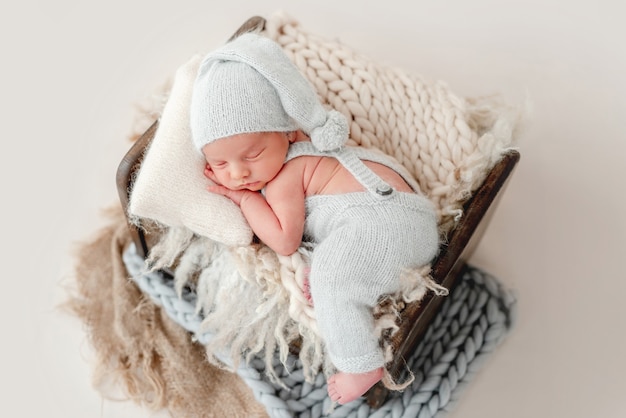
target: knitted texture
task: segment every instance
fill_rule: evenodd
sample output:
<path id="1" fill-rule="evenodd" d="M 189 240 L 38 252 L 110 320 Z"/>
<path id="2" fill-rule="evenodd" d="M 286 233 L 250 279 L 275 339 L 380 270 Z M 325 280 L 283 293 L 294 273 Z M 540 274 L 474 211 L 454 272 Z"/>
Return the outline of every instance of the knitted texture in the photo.
<path id="1" fill-rule="evenodd" d="M 421 194 L 396 192 L 362 162 L 353 151 L 353 146 L 326 154 L 338 159 L 365 188 L 365 192 L 336 195 L 319 195 L 306 198 L 305 239 L 313 243 L 309 280 L 318 326 L 322 334 L 333 364 L 340 371 L 350 373 L 364 373 L 384 366 L 386 360 L 379 344 L 379 335 L 375 331 L 373 311 L 382 295 L 394 295 L 399 293 L 402 273 L 428 264 L 438 252 L 439 240 L 435 213 L 432 203 Z M 318 154 L 312 144 L 304 142 L 290 150 L 286 160 L 305 155 Z"/>
<path id="2" fill-rule="evenodd" d="M 319 240 L 311 256 L 310 283 L 317 323 L 326 343 L 331 361 L 341 371 L 351 373 L 363 373 L 383 366 L 386 362 L 379 344 L 379 336 L 374 330 L 373 311 L 382 295 L 397 294 L 400 290 L 400 279 L 404 270 L 424 266 L 434 257 L 438 249 L 438 234 L 434 211 L 426 199 L 414 194 L 401 194 L 396 192 L 384 202 L 367 192 L 363 193 L 307 199 L 306 236 Z"/>
<path id="3" fill-rule="evenodd" d="M 143 220 L 155 221 L 164 227 L 175 229 L 188 230 L 194 233 L 231 246 L 247 245 L 251 242 L 253 233 L 240 210 L 229 198 L 205 192 L 207 181 L 203 174 L 205 159 L 193 146 L 190 139 L 189 114 L 189 103 L 191 99 L 191 87 L 201 59 L 201 56 L 195 56 L 177 70 L 172 88 L 162 113 L 156 134 L 147 151 L 139 172 L 133 182 L 128 211 L 128 218 L 138 225 Z"/>
<path id="4" fill-rule="evenodd" d="M 245 33 L 207 55 L 201 64 L 195 84 L 191 104 L 191 125 L 193 141 L 198 149 L 218 139 L 242 133 L 284 131 L 301 129 L 310 136 L 312 143 L 322 151 L 336 149 L 344 145 L 348 137 L 348 124 L 342 114 L 335 111 L 329 112 L 323 107 L 311 85 L 288 58 L 279 45 L 266 37 L 251 33 Z"/>
<path id="5" fill-rule="evenodd" d="M 520 112 L 493 99 L 464 99 L 454 94 L 445 83 L 428 81 L 417 73 L 394 67 L 381 65 L 338 41 L 326 39 L 306 31 L 295 19 L 279 11 L 267 20 L 263 34 L 279 43 L 293 62 L 314 86 L 323 103 L 343 113 L 350 122 L 350 142 L 369 148 L 377 148 L 400 161 L 418 181 L 423 190 L 436 205 L 440 219 L 440 226 L 444 232 L 449 231 L 462 213 L 462 204 L 482 181 L 486 173 L 512 144 Z"/>
<path id="6" fill-rule="evenodd" d="M 274 381 L 268 378 L 265 369 L 267 362 L 257 357 L 241 363 L 236 367 L 237 374 L 249 385 L 258 401 L 263 404 L 271 417 L 360 417 L 429 418 L 441 416 L 452 409 L 473 377 L 514 326 L 516 301 L 512 292 L 502 286 L 496 278 L 476 268 L 468 267 L 456 287 L 446 299 L 415 350 L 407 361 L 407 369 L 413 373 L 414 381 L 402 392 L 394 392 L 378 410 L 371 409 L 362 398 L 342 406 L 333 405 L 326 391 L 326 381 L 322 373 L 311 379 L 307 379 L 297 358 L 290 356 L 285 360 L 273 355 L 272 366 L 280 381 Z M 133 246 L 129 246 L 123 256 L 128 272 L 142 290 L 157 304 L 164 307 L 170 317 L 193 334 L 198 341 L 207 343 L 213 336 L 209 333 L 202 333 L 198 326 L 202 318 L 194 313 L 193 293 L 188 294 L 182 299 L 178 296 L 172 281 L 167 279 L 159 272 L 143 273 L 144 260 L 137 256 Z"/>

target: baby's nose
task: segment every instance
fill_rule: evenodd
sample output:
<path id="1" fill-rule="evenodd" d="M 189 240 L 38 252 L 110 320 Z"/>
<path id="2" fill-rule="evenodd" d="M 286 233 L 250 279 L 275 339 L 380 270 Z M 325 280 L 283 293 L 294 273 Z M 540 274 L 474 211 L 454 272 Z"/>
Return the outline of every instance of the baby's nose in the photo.
<path id="1" fill-rule="evenodd" d="M 249 171 L 245 166 L 241 165 L 236 165 L 231 168 L 231 177 L 236 180 L 239 180 L 244 178 L 248 176 L 249 175 Z"/>

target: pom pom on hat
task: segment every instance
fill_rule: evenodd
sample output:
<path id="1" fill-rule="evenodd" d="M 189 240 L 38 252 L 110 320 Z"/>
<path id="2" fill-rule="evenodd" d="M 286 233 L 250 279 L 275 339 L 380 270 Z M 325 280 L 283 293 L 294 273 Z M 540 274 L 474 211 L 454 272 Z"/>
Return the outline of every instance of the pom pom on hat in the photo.
<path id="1" fill-rule="evenodd" d="M 198 149 L 220 138 L 241 133 L 257 132 L 284 131 L 300 129 L 310 136 L 312 144 L 322 152 L 338 149 L 346 143 L 349 133 L 349 126 L 345 117 L 338 111 L 325 109 L 312 86 L 289 59 L 280 46 L 268 38 L 252 33 L 245 33 L 205 57 L 201 65 L 195 82 L 190 111 L 192 139 Z M 234 63 L 240 63 L 237 72 L 220 70 Z M 215 100 L 210 96 L 218 91 L 229 94 L 221 94 L 226 100 Z"/>
<path id="2" fill-rule="evenodd" d="M 321 126 L 314 128 L 310 133 L 311 142 L 318 150 L 326 152 L 341 148 L 347 141 L 349 130 L 348 124 L 346 118 L 339 112 L 335 110 L 328 111 L 328 116 L 326 122 Z"/>

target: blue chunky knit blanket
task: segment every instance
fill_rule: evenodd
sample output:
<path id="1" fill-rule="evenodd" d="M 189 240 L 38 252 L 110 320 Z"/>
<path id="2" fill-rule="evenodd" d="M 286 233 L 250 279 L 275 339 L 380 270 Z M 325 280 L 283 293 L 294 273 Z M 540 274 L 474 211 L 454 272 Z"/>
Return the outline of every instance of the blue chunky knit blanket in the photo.
<path id="1" fill-rule="evenodd" d="M 313 383 L 306 382 L 297 358 L 290 358 L 286 367 L 276 358 L 274 366 L 283 384 L 271 382 L 264 372 L 264 362 L 253 358 L 249 363 L 242 362 L 236 372 L 249 385 L 258 401 L 263 404 L 271 417 L 391 417 L 422 418 L 439 417 L 451 410 L 474 375 L 511 329 L 514 322 L 516 299 L 511 291 L 503 287 L 496 278 L 479 269 L 468 266 L 458 284 L 444 301 L 441 308 L 407 363 L 415 378 L 411 385 L 401 392 L 393 392 L 379 409 L 373 409 L 362 398 L 345 405 L 334 405 L 327 395 L 325 377 L 320 373 Z M 134 246 L 130 246 L 123 254 L 124 262 L 129 273 L 142 291 L 156 303 L 164 308 L 171 318 L 194 335 L 200 343 L 209 341 L 211 334 L 199 333 L 201 318 L 195 312 L 195 294 L 186 291 L 180 298 L 176 293 L 171 280 L 159 272 L 144 273 L 144 260 L 136 254 Z M 225 363 L 230 364 L 229 360 L 224 358 Z"/>

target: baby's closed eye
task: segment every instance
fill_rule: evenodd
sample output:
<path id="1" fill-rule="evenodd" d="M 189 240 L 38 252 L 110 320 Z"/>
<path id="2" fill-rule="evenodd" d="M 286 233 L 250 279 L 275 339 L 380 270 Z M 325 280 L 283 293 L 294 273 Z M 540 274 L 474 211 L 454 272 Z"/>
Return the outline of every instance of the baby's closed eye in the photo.
<path id="1" fill-rule="evenodd" d="M 228 162 L 222 161 L 218 161 L 214 162 L 210 162 L 209 164 L 210 168 L 214 169 L 218 169 L 226 167 L 227 163 Z"/>
<path id="2" fill-rule="evenodd" d="M 253 161 L 259 158 L 260 158 L 263 153 L 264 150 L 258 150 L 260 151 L 255 151 L 247 155 L 245 158 L 248 161 Z"/>

